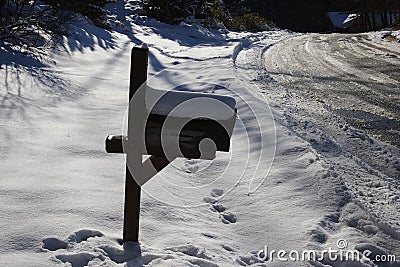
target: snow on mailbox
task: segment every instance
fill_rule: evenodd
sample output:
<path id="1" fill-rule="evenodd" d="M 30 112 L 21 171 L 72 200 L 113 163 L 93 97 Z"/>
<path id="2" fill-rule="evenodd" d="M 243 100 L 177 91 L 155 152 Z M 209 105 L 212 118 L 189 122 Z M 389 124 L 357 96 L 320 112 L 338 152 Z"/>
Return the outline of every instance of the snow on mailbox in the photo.
<path id="1" fill-rule="evenodd" d="M 127 153 L 123 241 L 138 241 L 141 186 L 175 159 L 179 157 L 201 159 L 214 159 L 217 151 L 228 152 L 230 147 L 230 141 L 236 118 L 236 102 L 234 98 L 228 96 L 180 91 L 168 91 L 151 88 L 146 85 L 147 75 L 148 47 L 134 47 L 132 51 L 130 85 L 129 95 L 130 101 L 128 119 L 128 131 L 127 136 L 118 136 L 110 135 L 106 138 L 105 147 L 108 153 Z M 142 155 L 151 155 L 146 161 L 142 160 Z"/>

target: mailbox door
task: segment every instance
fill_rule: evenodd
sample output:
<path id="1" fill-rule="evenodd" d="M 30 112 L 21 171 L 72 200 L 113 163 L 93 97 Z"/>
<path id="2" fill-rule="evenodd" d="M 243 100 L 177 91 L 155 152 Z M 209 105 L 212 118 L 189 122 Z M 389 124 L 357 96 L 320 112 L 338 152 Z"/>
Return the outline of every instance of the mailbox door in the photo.
<path id="1" fill-rule="evenodd" d="M 179 133 L 178 137 L 176 135 L 176 129 L 169 129 L 163 126 L 167 117 L 165 116 L 154 114 L 150 114 L 145 127 L 145 142 L 147 153 L 151 155 L 164 156 L 169 152 L 163 150 L 168 149 L 169 139 L 173 144 L 175 139 L 179 138 L 179 148 L 184 158 L 193 158 L 197 159 L 201 158 L 201 154 L 199 150 L 199 146 L 201 141 L 207 138 L 212 140 L 214 143 L 217 151 L 229 152 L 230 146 L 230 139 L 236 118 L 236 112 L 235 116 L 225 121 L 216 122 L 216 121 L 201 118 L 192 120 L 185 118 L 169 117 L 168 120 L 175 120 L 177 125 L 183 125 L 178 121 L 187 122 Z M 172 136 L 168 136 L 170 131 Z"/>

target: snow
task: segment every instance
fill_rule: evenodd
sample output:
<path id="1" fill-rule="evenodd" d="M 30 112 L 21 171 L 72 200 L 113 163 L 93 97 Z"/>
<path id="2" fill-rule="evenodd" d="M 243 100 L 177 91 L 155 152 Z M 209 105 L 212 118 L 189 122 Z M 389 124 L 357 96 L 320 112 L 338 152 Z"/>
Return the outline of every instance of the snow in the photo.
<path id="1" fill-rule="evenodd" d="M 390 46 L 392 50 L 393 49 L 397 51 L 400 51 L 400 46 L 397 44 L 400 43 L 400 30 L 394 30 L 390 31 L 386 30 L 381 30 L 383 31 L 371 32 L 369 34 L 370 38 L 376 42 L 379 43 L 383 44 L 386 46 Z M 384 38 L 387 37 L 390 36 L 394 38 L 391 38 L 398 41 L 396 42 L 392 40 L 390 41 Z M 393 56 L 389 54 L 387 54 L 390 56 Z"/>
<path id="2" fill-rule="evenodd" d="M 304 266 L 349 266 L 347 262 L 332 262 L 327 259 L 317 262 L 264 262 L 257 258 L 257 253 L 266 246 L 274 250 L 335 249 L 337 240 L 346 239 L 349 249 L 370 250 L 375 254 L 394 254 L 400 252 L 398 223 L 398 180 L 389 177 L 355 156 L 346 154 L 309 118 L 296 118 L 296 109 L 311 105 L 315 113 L 322 112 L 317 106 L 297 101 L 295 95 L 287 94 L 265 69 L 264 54 L 276 45 L 302 35 L 281 31 L 242 33 L 212 31 L 197 25 L 170 26 L 144 17 L 131 15 L 136 1 L 125 1 L 127 15 L 118 13 L 118 30 L 111 32 L 85 24 L 75 26 L 75 34 L 64 38 L 63 49 L 49 50 L 43 61 L 4 49 L 0 50 L 0 127 L 1 137 L 0 230 L 0 266 Z M 231 96 L 235 101 L 225 101 L 230 111 L 236 105 L 238 112 L 230 153 L 218 153 L 214 161 L 178 159 L 144 185 L 141 206 L 140 243 L 121 244 L 123 213 L 125 158 L 121 155 L 111 155 L 104 152 L 104 140 L 108 134 L 123 134 L 124 117 L 127 111 L 131 46 L 146 43 L 149 49 L 149 88 L 173 89 L 182 96 L 203 96 L 205 92 L 220 101 L 220 95 Z M 371 137 L 346 124 L 349 134 L 365 136 L 365 144 L 360 148 L 369 151 Z M 351 266 L 375 266 L 371 261 L 364 260 Z M 354 75 L 361 75 L 358 70 L 348 67 L 343 70 Z M 193 109 L 185 109 L 185 114 L 194 116 Z M 343 66 L 332 58 L 329 64 Z M 313 135 L 307 132 L 308 127 L 315 131 Z M 369 202 L 375 195 L 376 203 Z M 397 208 L 392 210 L 391 201 Z"/>

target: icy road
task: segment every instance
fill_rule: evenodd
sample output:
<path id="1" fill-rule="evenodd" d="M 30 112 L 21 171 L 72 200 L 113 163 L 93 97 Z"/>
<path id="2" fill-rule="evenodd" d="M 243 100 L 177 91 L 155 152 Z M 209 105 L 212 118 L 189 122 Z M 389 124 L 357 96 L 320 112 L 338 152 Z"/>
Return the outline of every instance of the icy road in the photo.
<path id="1" fill-rule="evenodd" d="M 305 104 L 294 116 L 308 118 L 317 124 L 335 143 L 338 149 L 351 153 L 386 175 L 399 179 L 400 164 L 396 161 L 390 162 L 390 152 L 398 153 L 400 146 L 400 51 L 385 45 L 374 42 L 365 35 L 348 35 L 335 34 L 331 35 L 311 35 L 296 37 L 280 43 L 269 49 L 265 56 L 266 68 L 272 77 L 296 99 Z M 373 137 L 385 143 L 377 147 L 368 136 Z M 344 123 L 334 124 L 339 120 L 350 125 L 355 129 L 349 129 Z M 316 140 L 310 140 L 317 148 L 321 148 Z M 366 141 L 373 150 L 365 149 Z"/>
<path id="2" fill-rule="evenodd" d="M 373 42 L 364 35 L 335 35 L 311 35 L 294 38 L 275 46 L 269 50 L 266 57 L 267 69 L 275 79 L 308 102 L 313 102 L 317 101 L 355 127 L 364 129 L 369 133 L 399 148 L 400 144 L 400 137 L 399 133 L 400 127 L 400 96 L 399 92 L 400 80 L 400 52 L 382 45 Z"/>

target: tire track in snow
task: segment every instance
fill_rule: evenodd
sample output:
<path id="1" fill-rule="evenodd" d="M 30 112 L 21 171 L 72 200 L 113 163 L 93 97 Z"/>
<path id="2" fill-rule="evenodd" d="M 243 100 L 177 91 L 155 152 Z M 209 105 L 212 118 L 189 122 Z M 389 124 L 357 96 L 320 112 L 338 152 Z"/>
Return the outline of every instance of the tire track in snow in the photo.
<path id="1" fill-rule="evenodd" d="M 319 96 L 320 100 L 337 109 L 359 109 L 367 112 L 371 112 L 379 116 L 383 115 L 384 117 L 398 119 L 400 118 L 400 99 L 398 95 L 399 82 L 392 78 L 384 79 L 386 75 L 380 75 L 380 71 L 374 75 L 372 69 L 368 70 L 369 74 L 352 66 L 346 62 L 344 63 L 337 58 L 342 56 L 331 56 L 325 54 L 334 54 L 328 43 L 320 45 L 320 41 L 309 37 L 300 37 L 299 39 L 309 38 L 312 43 L 305 48 L 312 51 L 314 55 L 308 53 L 309 61 L 300 66 L 292 63 L 288 64 L 284 60 L 276 58 L 278 53 L 283 59 L 288 55 L 295 57 L 301 56 L 292 55 L 290 49 L 285 49 L 284 45 L 273 48 L 266 60 L 267 66 L 270 66 L 268 70 L 273 74 L 276 79 L 287 86 L 291 86 L 301 90 L 294 91 L 300 94 L 313 94 Z M 291 69 L 296 67 L 300 77 L 299 84 L 293 84 L 293 79 L 288 76 L 281 70 L 286 68 Z M 298 49 L 298 54 L 305 54 L 301 40 L 295 39 L 294 40 Z M 303 79 L 310 71 L 313 72 L 314 79 Z M 338 101 L 338 98 L 350 97 L 352 101 Z M 393 136 L 390 141 L 396 142 L 396 138 Z M 387 66 L 387 69 L 396 69 L 392 66 Z M 283 53 L 278 49 L 284 49 Z M 281 65 L 279 68 L 275 65 Z"/>

